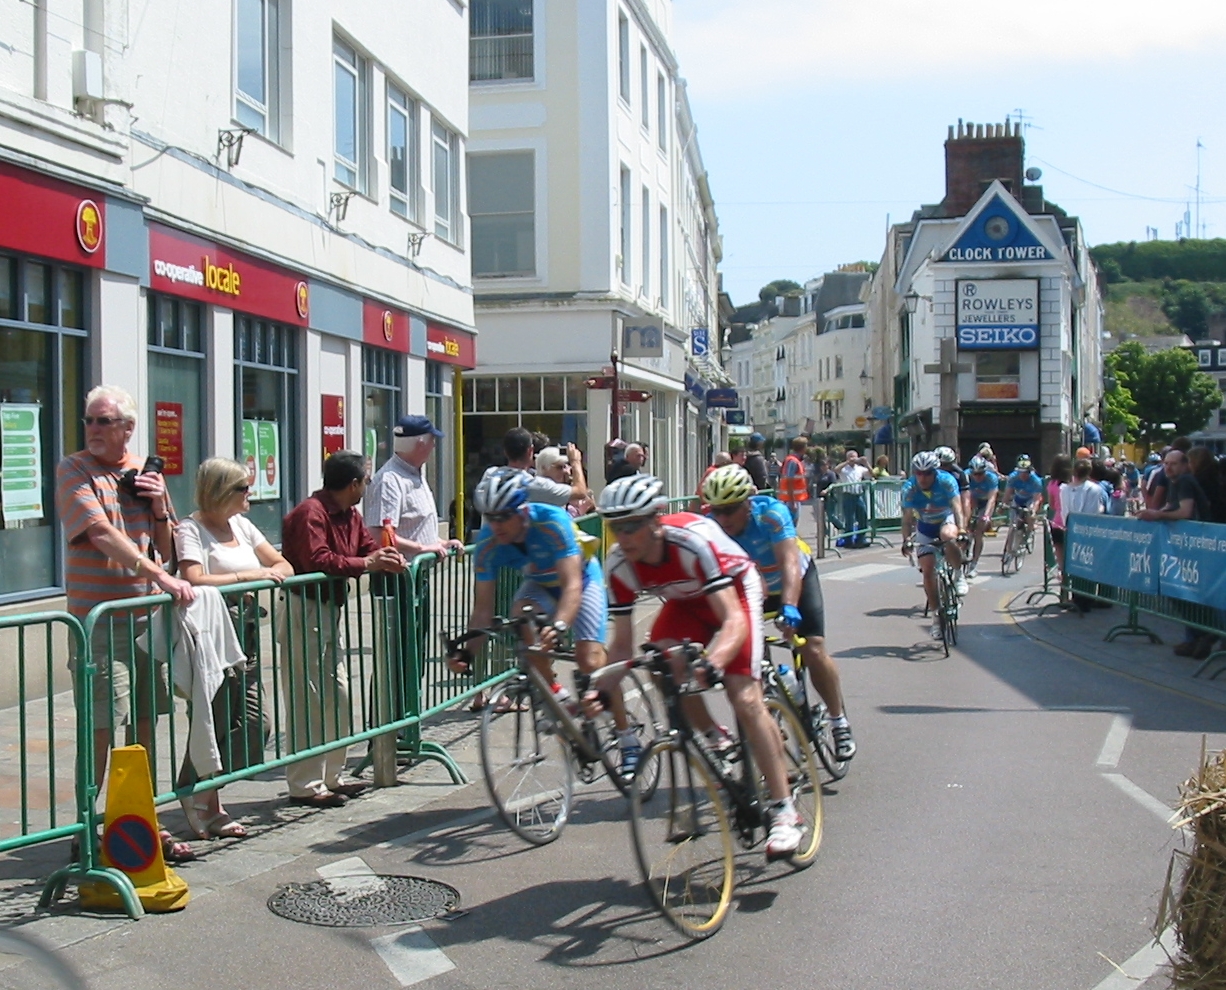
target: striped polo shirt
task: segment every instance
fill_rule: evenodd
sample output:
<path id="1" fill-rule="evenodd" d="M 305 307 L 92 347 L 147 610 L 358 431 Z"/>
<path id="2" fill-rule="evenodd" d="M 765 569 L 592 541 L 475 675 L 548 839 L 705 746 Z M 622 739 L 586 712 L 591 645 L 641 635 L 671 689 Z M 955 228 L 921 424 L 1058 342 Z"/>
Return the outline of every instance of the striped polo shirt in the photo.
<path id="1" fill-rule="evenodd" d="M 399 537 L 421 545 L 430 545 L 439 543 L 439 521 L 434 496 L 421 469 L 412 466 L 395 453 L 375 474 L 365 494 L 363 504 L 363 518 L 368 527 L 378 530 L 384 519 L 391 519 Z"/>
<path id="2" fill-rule="evenodd" d="M 151 590 L 148 579 L 112 560 L 96 548 L 88 538 L 87 528 L 97 522 L 108 522 L 131 540 L 144 556 L 148 556 L 154 541 L 154 522 L 150 502 L 122 493 L 118 487 L 118 478 L 129 468 L 141 469 L 144 461 L 129 453 L 119 465 L 103 465 L 86 450 L 64 457 L 57 467 L 56 484 L 56 506 L 67 544 L 65 574 L 68 611 L 75 616 L 83 618 L 93 607 L 102 602 L 147 594 Z"/>

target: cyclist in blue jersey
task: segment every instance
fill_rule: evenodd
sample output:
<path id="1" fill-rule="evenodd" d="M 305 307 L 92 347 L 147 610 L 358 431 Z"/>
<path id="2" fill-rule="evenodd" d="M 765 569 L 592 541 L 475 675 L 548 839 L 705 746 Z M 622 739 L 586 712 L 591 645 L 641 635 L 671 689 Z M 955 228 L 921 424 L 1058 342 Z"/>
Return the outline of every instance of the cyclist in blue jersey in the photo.
<path id="1" fill-rule="evenodd" d="M 971 510 L 969 516 L 969 529 L 973 537 L 972 559 L 968 569 L 968 576 L 973 577 L 977 569 L 983 546 L 985 532 L 991 521 L 999 492 L 999 476 L 991 467 L 989 462 L 983 456 L 975 456 L 969 463 L 969 490 L 971 502 Z"/>
<path id="2" fill-rule="evenodd" d="M 1032 533 L 1036 513 L 1044 495 L 1044 488 L 1042 480 L 1032 468 L 1032 462 L 1028 455 L 1024 454 L 1018 458 L 1015 469 L 1008 477 L 1003 499 L 1010 510 L 1010 525 L 1020 522 L 1028 538 Z"/>
<path id="3" fill-rule="evenodd" d="M 763 612 L 778 612 L 781 629 L 786 636 L 804 637 L 803 659 L 813 685 L 823 699 L 830 714 L 837 760 L 850 760 L 857 749 L 845 714 L 838 670 L 825 648 L 824 604 L 816 565 L 799 547 L 789 508 L 773 497 L 758 494 L 750 473 L 736 464 L 716 468 L 702 484 L 701 495 L 716 523 L 754 559 L 765 586 Z"/>
<path id="4" fill-rule="evenodd" d="M 524 578 L 515 595 L 514 612 L 530 604 L 550 622 L 539 635 L 540 656 L 534 662 L 549 681 L 558 700 L 569 700 L 571 694 L 556 679 L 547 655 L 567 632 L 573 632 L 576 664 L 587 674 L 606 664 L 607 594 L 601 565 L 596 559 L 586 560 L 570 516 L 562 507 L 528 500 L 531 476 L 524 470 L 504 468 L 486 473 L 474 492 L 474 505 L 483 515 L 483 526 L 475 538 L 473 602 L 467 629 L 485 629 L 493 618 L 498 571 L 506 567 L 520 572 Z M 632 773 L 642 752 L 640 742 L 628 725 L 620 690 L 609 689 L 610 708 L 618 733 L 623 774 Z M 453 671 L 468 672 L 485 638 L 477 638 L 448 658 Z"/>
<path id="5" fill-rule="evenodd" d="M 938 597 L 933 555 L 940 549 L 956 575 L 956 593 L 963 597 L 969 589 L 961 572 L 963 557 L 958 541 L 965 538 L 966 532 L 961 499 L 955 478 L 939 469 L 939 458 L 932 451 L 922 451 L 912 459 L 912 474 L 901 490 L 903 554 L 909 557 L 918 550 L 918 561 L 923 577 L 929 612 L 932 618 L 931 633 L 933 639 L 942 639 L 942 631 L 938 614 Z"/>

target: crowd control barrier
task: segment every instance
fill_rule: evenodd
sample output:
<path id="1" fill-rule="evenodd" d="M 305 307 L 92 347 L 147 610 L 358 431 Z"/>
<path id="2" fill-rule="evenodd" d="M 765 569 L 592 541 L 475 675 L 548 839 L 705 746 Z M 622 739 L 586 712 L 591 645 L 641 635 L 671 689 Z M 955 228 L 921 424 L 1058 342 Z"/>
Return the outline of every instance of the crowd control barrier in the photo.
<path id="1" fill-rule="evenodd" d="M 1126 621 L 1111 628 L 1105 638 L 1110 642 L 1120 636 L 1144 636 L 1156 644 L 1162 640 L 1139 620 L 1142 613 L 1176 621 L 1201 633 L 1226 637 L 1226 525 L 1188 521 L 1152 522 L 1103 515 L 1073 514 L 1067 518 L 1064 550 L 1066 592 L 1127 607 Z M 1219 649 L 1210 655 L 1195 672 L 1196 677 L 1215 667 L 1211 680 L 1226 670 L 1226 650 Z"/>

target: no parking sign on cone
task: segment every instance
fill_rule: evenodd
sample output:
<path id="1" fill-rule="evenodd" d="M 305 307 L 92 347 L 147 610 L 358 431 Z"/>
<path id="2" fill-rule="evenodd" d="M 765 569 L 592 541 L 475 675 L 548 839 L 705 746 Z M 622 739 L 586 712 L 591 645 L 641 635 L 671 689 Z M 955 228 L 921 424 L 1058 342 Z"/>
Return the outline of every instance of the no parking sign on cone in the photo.
<path id="1" fill-rule="evenodd" d="M 169 912 L 185 908 L 190 896 L 188 885 L 164 861 L 154 805 L 152 783 L 145 749 L 139 745 L 116 748 L 111 751 L 106 810 L 101 845 L 101 865 L 118 869 L 129 875 L 144 910 L 152 912 Z M 117 892 L 110 886 L 98 883 L 85 883 L 80 886 L 81 905 L 88 908 L 123 910 L 123 904 Z"/>

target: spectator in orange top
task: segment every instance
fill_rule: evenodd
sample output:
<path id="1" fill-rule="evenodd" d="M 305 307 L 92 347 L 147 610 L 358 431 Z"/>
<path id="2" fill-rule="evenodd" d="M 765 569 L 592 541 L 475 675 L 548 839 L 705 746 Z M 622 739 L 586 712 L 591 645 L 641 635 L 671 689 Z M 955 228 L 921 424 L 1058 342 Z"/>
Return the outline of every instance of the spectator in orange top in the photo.
<path id="1" fill-rule="evenodd" d="M 84 422 L 86 449 L 67 456 L 58 464 L 56 480 L 56 509 L 66 536 L 65 579 L 68 611 L 82 621 L 97 604 L 159 592 L 169 593 L 179 605 L 191 604 L 196 593 L 192 585 L 171 575 L 162 563 L 173 560 L 173 508 L 160 470 L 142 473 L 145 463 L 127 450 L 137 423 L 136 401 L 122 388 L 100 385 L 86 395 Z M 169 712 L 169 687 L 164 664 L 154 664 L 136 642 L 147 629 L 150 611 L 117 612 L 95 626 L 90 643 L 96 670 L 93 688 L 95 783 L 101 788 L 116 730 L 135 724 L 136 741 L 150 751 L 155 715 Z M 160 830 L 164 858 L 175 863 L 196 858 L 187 844 L 176 842 L 168 831 Z M 79 656 L 69 658 L 79 705 L 80 682 L 76 673 Z"/>

